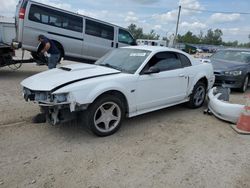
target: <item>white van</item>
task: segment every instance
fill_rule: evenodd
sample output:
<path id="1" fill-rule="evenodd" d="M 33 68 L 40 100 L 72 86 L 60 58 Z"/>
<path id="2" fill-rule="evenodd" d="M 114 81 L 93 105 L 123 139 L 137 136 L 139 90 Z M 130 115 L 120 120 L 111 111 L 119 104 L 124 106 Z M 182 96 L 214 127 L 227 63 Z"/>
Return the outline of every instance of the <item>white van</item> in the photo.
<path id="1" fill-rule="evenodd" d="M 28 0 L 20 0 L 17 6 L 15 19 L 17 36 L 12 46 L 19 48 L 21 47 L 26 50 L 33 52 L 37 51 L 38 42 L 37 37 L 41 34 L 54 41 L 61 53 L 61 57 L 65 59 L 80 59 L 97 60 L 111 49 L 131 45 L 137 44 L 131 34 L 125 29 L 115 25 L 78 14 L 60 9 L 36 2 Z"/>

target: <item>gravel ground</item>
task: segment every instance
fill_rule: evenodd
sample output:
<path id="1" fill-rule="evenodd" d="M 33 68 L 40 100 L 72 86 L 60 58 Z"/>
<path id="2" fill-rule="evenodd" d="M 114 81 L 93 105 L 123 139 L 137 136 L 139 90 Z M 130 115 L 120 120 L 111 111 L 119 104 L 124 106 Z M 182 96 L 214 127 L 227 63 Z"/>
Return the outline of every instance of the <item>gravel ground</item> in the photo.
<path id="1" fill-rule="evenodd" d="M 1 81 L 0 90 L 0 187 L 61 187 L 112 188 L 123 187 L 140 188 L 154 187 L 159 188 L 164 187 L 186 187 L 215 187 L 219 188 L 250 187 L 250 163 L 249 159 L 250 153 L 250 136 L 244 136 L 236 134 L 227 123 L 219 120 L 212 116 L 202 115 L 206 105 L 199 109 L 191 110 L 182 105 L 177 106 L 125 120 L 120 131 L 110 137 L 100 138 L 94 136 L 81 126 L 74 122 L 62 125 L 52 126 L 45 124 L 31 124 L 31 118 L 39 112 L 37 105 L 23 101 L 20 83 L 23 79 L 36 73 L 46 70 L 48 68 L 31 64 L 27 64 L 17 71 L 12 71 L 7 68 L 0 69 L 0 77 Z M 244 104 L 244 94 L 233 92 L 230 101 Z"/>

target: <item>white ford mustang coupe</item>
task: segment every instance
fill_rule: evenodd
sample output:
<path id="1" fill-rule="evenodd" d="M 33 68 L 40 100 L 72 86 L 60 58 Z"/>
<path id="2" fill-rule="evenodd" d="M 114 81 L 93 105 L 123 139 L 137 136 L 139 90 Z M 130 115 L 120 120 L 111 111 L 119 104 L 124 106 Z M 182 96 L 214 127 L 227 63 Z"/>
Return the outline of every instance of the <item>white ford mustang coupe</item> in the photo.
<path id="1" fill-rule="evenodd" d="M 100 59 L 94 64 L 73 64 L 50 70 L 37 74 L 26 79 L 21 83 L 25 100 L 34 101 L 41 107 L 41 111 L 45 113 L 48 121 L 54 124 L 70 120 L 77 117 L 83 119 L 83 123 L 87 125 L 93 133 L 99 136 L 107 136 L 113 134 L 120 128 L 123 117 L 131 117 L 186 102 L 192 108 L 197 108 L 203 105 L 207 91 L 211 88 L 214 83 L 214 77 L 212 65 L 207 63 L 202 63 L 185 53 L 181 51 L 174 49 L 162 47 L 144 46 L 134 46 L 116 49 L 110 52 Z"/>

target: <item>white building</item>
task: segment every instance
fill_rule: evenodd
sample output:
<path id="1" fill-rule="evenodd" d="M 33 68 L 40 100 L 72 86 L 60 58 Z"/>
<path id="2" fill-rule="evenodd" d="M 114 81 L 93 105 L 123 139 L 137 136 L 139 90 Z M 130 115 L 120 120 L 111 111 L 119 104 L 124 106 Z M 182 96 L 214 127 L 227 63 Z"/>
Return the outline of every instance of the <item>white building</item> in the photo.
<path id="1" fill-rule="evenodd" d="M 142 39 L 137 39 L 137 41 L 136 39 L 137 45 L 141 45 L 156 46 L 165 46 L 166 47 L 167 46 L 167 42 L 163 40 L 154 40 Z"/>
<path id="2" fill-rule="evenodd" d="M 12 41 L 15 37 L 16 35 L 15 26 L 15 22 L 14 18 L 11 18 L 0 16 L 0 43 L 2 43 L 10 45 Z"/>

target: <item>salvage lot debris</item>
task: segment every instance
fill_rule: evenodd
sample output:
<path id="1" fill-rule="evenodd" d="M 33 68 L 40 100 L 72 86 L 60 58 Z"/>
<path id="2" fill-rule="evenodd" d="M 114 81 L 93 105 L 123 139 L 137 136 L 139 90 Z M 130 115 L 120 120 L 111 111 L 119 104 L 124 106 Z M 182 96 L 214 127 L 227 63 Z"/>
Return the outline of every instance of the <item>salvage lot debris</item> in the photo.
<path id="1" fill-rule="evenodd" d="M 227 101 L 219 99 L 222 95 L 223 94 L 217 91 L 219 90 L 215 87 L 211 89 L 210 90 L 208 93 L 208 101 L 209 99 L 208 106 L 208 110 L 212 112 L 214 115 L 220 119 L 234 123 L 237 123 L 238 119 L 239 119 L 240 115 L 243 111 L 244 107 L 244 105 L 238 104 L 234 104 L 230 103 Z M 227 96 L 226 98 L 228 98 Z"/>
<path id="2" fill-rule="evenodd" d="M 250 95 L 247 96 L 247 101 L 246 105 L 238 104 L 233 104 L 228 102 L 229 100 L 229 94 L 230 90 L 227 88 L 221 88 L 215 87 L 211 89 L 210 89 L 208 93 L 208 109 L 203 112 L 205 113 L 212 114 L 216 116 L 217 118 L 230 122 L 235 123 L 231 125 L 232 127 L 237 133 L 242 134 L 250 134 Z M 237 122 L 237 126 L 233 125 L 236 124 Z"/>

